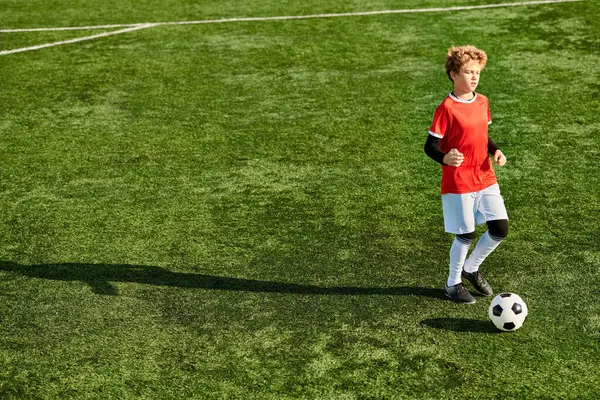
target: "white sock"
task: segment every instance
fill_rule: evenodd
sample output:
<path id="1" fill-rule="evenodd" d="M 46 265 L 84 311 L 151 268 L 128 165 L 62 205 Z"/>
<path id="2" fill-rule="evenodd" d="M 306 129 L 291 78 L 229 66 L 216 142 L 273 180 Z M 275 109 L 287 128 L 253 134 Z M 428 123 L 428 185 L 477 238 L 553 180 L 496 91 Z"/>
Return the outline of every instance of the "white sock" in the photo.
<path id="1" fill-rule="evenodd" d="M 449 276 L 447 282 L 448 287 L 458 284 L 462 281 L 461 276 L 466 257 L 472 242 L 471 240 L 460 240 L 456 237 L 450 249 L 450 255 Z"/>
<path id="2" fill-rule="evenodd" d="M 490 232 L 485 232 L 481 237 L 477 243 L 473 251 L 470 256 L 466 261 L 464 265 L 464 270 L 468 273 L 472 273 L 479 270 L 480 266 L 486 258 L 502 241 L 493 240 L 489 233 Z"/>

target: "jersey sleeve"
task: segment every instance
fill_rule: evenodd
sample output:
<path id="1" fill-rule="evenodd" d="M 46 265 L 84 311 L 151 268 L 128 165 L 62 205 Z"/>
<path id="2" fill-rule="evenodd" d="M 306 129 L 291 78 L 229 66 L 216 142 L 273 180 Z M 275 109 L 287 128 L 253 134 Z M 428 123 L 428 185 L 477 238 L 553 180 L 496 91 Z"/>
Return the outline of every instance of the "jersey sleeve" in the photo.
<path id="1" fill-rule="evenodd" d="M 442 139 L 447 131 L 449 124 L 449 120 L 448 111 L 444 105 L 445 104 L 441 104 L 436 110 L 434 114 L 433 120 L 431 126 L 429 130 L 429 134 L 437 138 Z"/>
<path id="2" fill-rule="evenodd" d="M 487 108 L 487 116 L 488 124 L 489 126 L 492 122 L 491 112 L 490 110 L 489 103 L 488 101 Z"/>

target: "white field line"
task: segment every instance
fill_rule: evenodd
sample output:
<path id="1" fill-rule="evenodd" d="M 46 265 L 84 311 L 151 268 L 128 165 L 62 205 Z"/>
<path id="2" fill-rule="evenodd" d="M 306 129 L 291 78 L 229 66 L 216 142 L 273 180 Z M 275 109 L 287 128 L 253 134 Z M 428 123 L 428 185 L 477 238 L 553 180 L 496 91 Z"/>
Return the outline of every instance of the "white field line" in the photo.
<path id="1" fill-rule="evenodd" d="M 536 0 L 532 1 L 527 1 L 507 3 L 490 4 L 471 6 L 458 6 L 438 8 L 408 9 L 385 10 L 358 12 L 319 14 L 291 16 L 255 17 L 242 17 L 218 19 L 190 21 L 165 22 L 121 24 L 69 27 L 41 28 L 0 29 L 0 33 L 32 32 L 51 31 L 85 30 L 104 29 L 127 27 L 132 27 L 150 24 L 155 26 L 168 25 L 203 24 L 233 22 L 258 21 L 301 19 L 307 19 L 337 17 L 363 16 L 374 15 L 406 13 L 417 13 L 467 10 L 506 7 L 559 3 L 584 1 L 582 0 Z"/>
<path id="2" fill-rule="evenodd" d="M 141 24 L 143 25 L 138 25 L 124 29 L 88 36 L 75 38 L 67 40 L 43 44 L 34 46 L 15 49 L 10 50 L 0 51 L 0 55 L 5 55 L 28 51 L 37 50 L 44 48 L 73 43 L 89 40 L 110 36 L 133 31 L 143 29 L 149 28 L 155 26 L 155 24 Z"/>
<path id="3" fill-rule="evenodd" d="M 288 16 L 258 17 L 243 17 L 205 20 L 125 24 L 101 25 L 93 26 L 71 27 L 41 28 L 19 29 L 1 29 L 0 33 L 55 31 L 82 30 L 105 29 L 124 27 L 124 29 L 100 34 L 76 38 L 68 40 L 50 43 L 34 46 L 10 50 L 0 51 L 0 55 L 4 55 L 78 42 L 114 35 L 157 26 L 205 24 L 236 22 L 269 21 L 327 18 L 379 15 L 454 11 L 458 11 L 507 7 L 511 7 L 558 3 L 576 2 L 584 0 L 536 0 L 528 1 L 479 5 L 413 9 L 405 9 L 370 11 L 341 13 L 334 13 Z"/>
<path id="4" fill-rule="evenodd" d="M 141 23 L 137 23 L 133 24 L 123 24 L 101 25 L 90 26 L 68 27 L 42 28 L 33 28 L 11 29 L 0 29 L 0 33 L 7 33 L 30 32 L 57 31 L 83 30 L 108 29 L 117 28 L 132 27 L 141 25 L 145 25 Z"/>
<path id="5" fill-rule="evenodd" d="M 414 13 L 457 11 L 481 9 L 505 7 L 511 7 L 531 5 L 559 3 L 584 1 L 582 0 L 537 0 L 535 1 L 530 1 L 507 3 L 491 4 L 471 6 L 458 6 L 438 8 L 408 9 L 386 10 L 358 12 L 318 14 L 307 15 L 289 16 L 259 17 L 246 17 L 191 21 L 169 22 L 162 22 L 156 24 L 158 25 L 173 25 L 202 24 L 236 22 L 265 21 L 307 19 L 345 17 L 377 15 L 391 14 Z"/>

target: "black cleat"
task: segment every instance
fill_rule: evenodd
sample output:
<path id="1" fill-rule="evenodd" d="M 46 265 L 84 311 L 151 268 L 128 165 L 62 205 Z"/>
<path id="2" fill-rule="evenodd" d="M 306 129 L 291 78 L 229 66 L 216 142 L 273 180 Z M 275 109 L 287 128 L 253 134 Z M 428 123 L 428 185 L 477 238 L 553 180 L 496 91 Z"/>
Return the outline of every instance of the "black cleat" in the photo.
<path id="1" fill-rule="evenodd" d="M 468 273 L 462 270 L 462 277 L 469 281 L 474 287 L 477 292 L 484 296 L 488 297 L 492 295 L 493 291 L 490 285 L 479 271 L 476 271 L 472 273 Z"/>
<path id="2" fill-rule="evenodd" d="M 470 294 L 462 282 L 457 284 L 449 287 L 445 285 L 444 291 L 445 295 L 454 301 L 458 303 L 469 304 L 474 304 L 476 301 L 474 297 Z"/>

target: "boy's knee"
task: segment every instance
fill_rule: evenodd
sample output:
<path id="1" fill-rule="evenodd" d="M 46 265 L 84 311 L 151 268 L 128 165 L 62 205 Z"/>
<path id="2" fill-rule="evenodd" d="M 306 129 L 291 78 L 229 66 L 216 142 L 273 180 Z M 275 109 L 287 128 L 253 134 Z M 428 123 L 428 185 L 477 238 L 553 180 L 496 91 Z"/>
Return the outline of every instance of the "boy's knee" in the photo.
<path id="1" fill-rule="evenodd" d="M 471 244 L 473 241 L 475 237 L 475 232 L 471 232 L 469 233 L 461 234 L 457 234 L 456 237 L 457 240 L 464 244 Z"/>
<path id="2" fill-rule="evenodd" d="M 488 230 L 489 233 L 492 238 L 497 241 L 501 241 L 507 237 L 508 233 L 508 220 L 503 219 L 501 220 L 493 220 L 487 222 Z"/>

